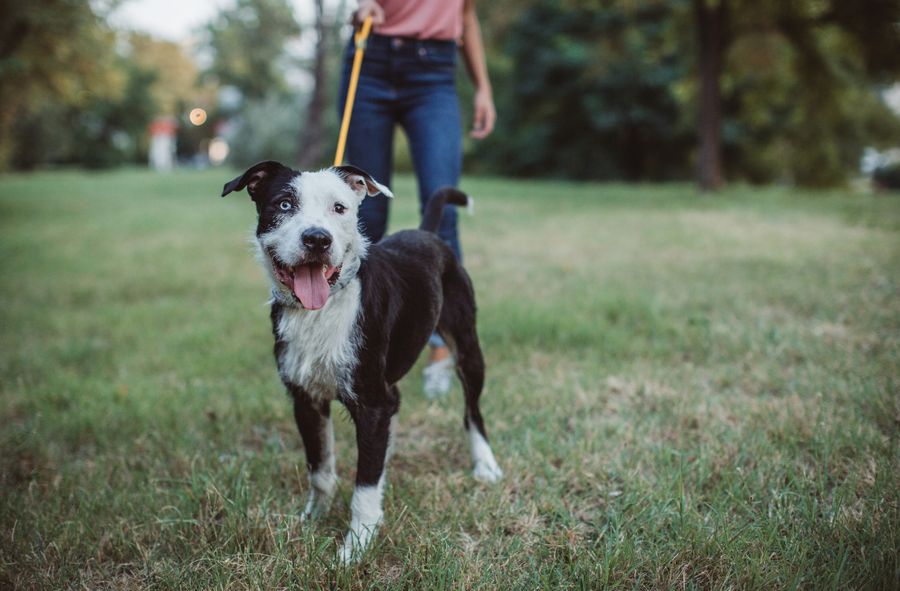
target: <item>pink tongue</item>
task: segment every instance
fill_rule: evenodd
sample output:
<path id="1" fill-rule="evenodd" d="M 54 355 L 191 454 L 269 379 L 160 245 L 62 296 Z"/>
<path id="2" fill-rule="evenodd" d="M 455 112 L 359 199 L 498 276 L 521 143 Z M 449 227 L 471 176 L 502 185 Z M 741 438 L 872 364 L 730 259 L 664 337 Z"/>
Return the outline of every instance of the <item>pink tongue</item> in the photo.
<path id="1" fill-rule="evenodd" d="M 314 265 L 307 265 L 299 266 L 294 269 L 293 288 L 293 293 L 300 301 L 304 308 L 311 310 L 318 310 L 324 306 L 329 296 L 330 288 L 322 272 L 322 264 Z"/>

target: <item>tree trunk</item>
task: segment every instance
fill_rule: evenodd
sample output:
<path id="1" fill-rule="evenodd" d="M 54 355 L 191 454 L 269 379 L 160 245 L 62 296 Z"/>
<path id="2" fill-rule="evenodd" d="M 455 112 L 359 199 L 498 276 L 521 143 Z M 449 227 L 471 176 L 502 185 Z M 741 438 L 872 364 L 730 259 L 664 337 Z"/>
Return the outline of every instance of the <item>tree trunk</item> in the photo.
<path id="1" fill-rule="evenodd" d="M 700 79 L 698 129 L 699 150 L 698 157 L 698 180 L 700 188 L 705 191 L 714 191 L 723 185 L 721 128 L 722 122 L 721 92 L 720 83 L 727 36 L 727 0 L 693 0 L 699 47 L 699 73 Z"/>
<path id="2" fill-rule="evenodd" d="M 315 0 L 316 18 L 315 28 L 317 36 L 313 72 L 313 84 L 312 95 L 306 112 L 306 122 L 302 129 L 300 137 L 298 164 L 301 169 L 313 168 L 323 164 L 324 151 L 327 144 L 325 136 L 325 116 L 327 96 L 327 58 L 329 51 L 329 30 L 324 13 L 324 0 Z"/>

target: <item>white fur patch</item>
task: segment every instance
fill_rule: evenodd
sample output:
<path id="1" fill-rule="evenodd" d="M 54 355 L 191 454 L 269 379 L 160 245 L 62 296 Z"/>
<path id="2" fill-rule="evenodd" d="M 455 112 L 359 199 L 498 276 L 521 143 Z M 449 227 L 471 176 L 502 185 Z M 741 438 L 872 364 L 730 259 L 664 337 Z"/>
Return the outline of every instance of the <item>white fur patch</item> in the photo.
<path id="1" fill-rule="evenodd" d="M 362 198 L 368 195 L 374 195 L 380 192 L 386 197 L 391 198 L 395 197 L 389 189 L 367 174 L 363 175 L 345 171 L 343 175 L 345 182 Z"/>
<path id="2" fill-rule="evenodd" d="M 301 518 L 305 519 L 316 518 L 325 514 L 330 507 L 337 485 L 337 477 L 335 465 L 333 420 L 329 417 L 326 422 L 322 445 L 323 458 L 318 470 L 309 474 L 310 490 L 307 503 Z"/>
<path id="3" fill-rule="evenodd" d="M 360 312 L 360 280 L 356 278 L 332 295 L 321 310 L 311 311 L 295 307 L 284 307 L 277 326 L 278 336 L 287 343 L 279 360 L 279 369 L 282 379 L 300 386 L 315 400 L 330 400 L 342 395 L 351 399 L 356 397 L 352 389 L 351 377 L 358 361 L 357 354 L 360 338 L 357 328 L 357 318 Z"/>
<path id="4" fill-rule="evenodd" d="M 385 481 L 385 474 L 383 473 L 376 486 L 357 486 L 354 491 L 351 504 L 352 517 L 350 527 L 342 547 L 338 554 L 338 559 L 342 564 L 347 565 L 357 562 L 362 556 L 371 543 L 383 518 L 382 504 Z"/>
<path id="5" fill-rule="evenodd" d="M 503 473 L 496 461 L 489 443 L 485 439 L 474 426 L 469 426 L 468 433 L 470 442 L 471 452 L 474 464 L 473 476 L 476 480 L 484 482 L 497 482 L 503 477 Z"/>

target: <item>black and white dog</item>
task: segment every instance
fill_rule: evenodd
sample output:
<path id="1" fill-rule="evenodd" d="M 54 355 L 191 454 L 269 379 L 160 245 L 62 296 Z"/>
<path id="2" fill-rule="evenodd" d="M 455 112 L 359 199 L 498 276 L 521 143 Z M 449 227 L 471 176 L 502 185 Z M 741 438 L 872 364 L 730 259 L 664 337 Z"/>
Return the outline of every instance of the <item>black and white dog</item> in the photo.
<path id="1" fill-rule="evenodd" d="M 383 516 L 382 504 L 386 463 L 390 455 L 394 417 L 399 407 L 398 381 L 410 370 L 434 330 L 440 333 L 453 352 L 465 396 L 464 424 L 470 441 L 476 479 L 493 482 L 503 477 L 487 440 L 478 404 L 484 381 L 484 364 L 476 331 L 476 305 L 470 279 L 447 245 L 435 235 L 445 202 L 464 206 L 469 198 L 455 189 L 441 189 L 429 201 L 420 229 L 400 231 L 371 246 L 358 229 L 357 210 L 365 196 L 391 192 L 365 172 L 349 165 L 301 173 L 272 160 L 257 164 L 224 186 L 223 195 L 246 188 L 258 211 L 256 242 L 260 259 L 272 282 L 271 317 L 279 375 L 293 399 L 295 419 L 305 448 L 311 489 L 303 516 L 308 519 L 327 512 L 337 484 L 330 403 L 334 398 L 343 403 L 356 426 L 358 458 L 351 524 L 338 558 L 345 564 L 359 559 L 370 543 Z"/>

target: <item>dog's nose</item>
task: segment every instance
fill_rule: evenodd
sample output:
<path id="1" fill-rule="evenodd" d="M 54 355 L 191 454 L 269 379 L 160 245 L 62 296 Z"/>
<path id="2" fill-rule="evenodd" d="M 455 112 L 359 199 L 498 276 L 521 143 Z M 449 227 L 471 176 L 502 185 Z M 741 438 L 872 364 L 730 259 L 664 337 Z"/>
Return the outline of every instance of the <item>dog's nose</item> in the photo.
<path id="1" fill-rule="evenodd" d="M 332 243 L 332 237 L 330 233 L 321 228 L 309 228 L 302 233 L 301 238 L 303 245 L 312 252 L 326 252 Z"/>

